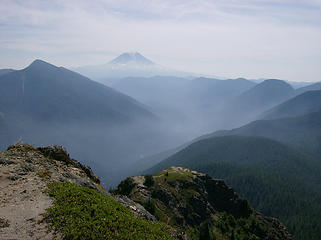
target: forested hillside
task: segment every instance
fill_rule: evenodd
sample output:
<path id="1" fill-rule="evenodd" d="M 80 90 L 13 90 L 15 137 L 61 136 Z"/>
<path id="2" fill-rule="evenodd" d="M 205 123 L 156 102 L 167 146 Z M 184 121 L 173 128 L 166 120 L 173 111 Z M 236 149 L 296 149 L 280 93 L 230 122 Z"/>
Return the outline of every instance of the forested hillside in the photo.
<path id="1" fill-rule="evenodd" d="M 294 235 L 296 239 L 319 239 L 321 226 L 319 221 L 321 214 L 321 207 L 319 203 L 321 199 L 321 182 L 320 178 L 321 172 L 320 162 L 313 158 L 297 151 L 290 147 L 279 142 L 264 138 L 258 137 L 224 136 L 205 139 L 192 144 L 184 149 L 158 164 L 154 167 L 147 171 L 153 173 L 172 165 L 186 167 L 207 173 L 212 176 L 224 179 L 244 197 L 248 199 L 253 207 L 264 214 L 271 216 L 277 217 L 283 221 Z"/>

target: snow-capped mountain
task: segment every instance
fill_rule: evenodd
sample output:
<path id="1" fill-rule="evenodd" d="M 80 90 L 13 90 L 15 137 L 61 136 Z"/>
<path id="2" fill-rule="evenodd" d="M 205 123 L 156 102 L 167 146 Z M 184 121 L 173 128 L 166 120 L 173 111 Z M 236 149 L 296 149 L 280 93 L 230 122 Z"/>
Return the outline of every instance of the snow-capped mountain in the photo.
<path id="1" fill-rule="evenodd" d="M 144 56 L 137 52 L 132 52 L 134 53 L 124 53 L 109 62 L 109 64 L 113 64 L 120 65 L 118 64 L 125 65 L 129 65 L 133 64 L 138 65 L 155 65 L 153 62 L 146 58 Z"/>
<path id="2" fill-rule="evenodd" d="M 73 70 L 92 79 L 96 80 L 121 78 L 128 77 L 141 77 L 164 76 L 178 76 L 183 77 L 188 76 L 192 76 L 193 74 L 175 70 L 159 65 L 148 59 L 139 53 L 135 52 L 133 53 L 124 53 L 115 58 L 106 64 L 100 65 L 87 66 L 75 68 Z"/>

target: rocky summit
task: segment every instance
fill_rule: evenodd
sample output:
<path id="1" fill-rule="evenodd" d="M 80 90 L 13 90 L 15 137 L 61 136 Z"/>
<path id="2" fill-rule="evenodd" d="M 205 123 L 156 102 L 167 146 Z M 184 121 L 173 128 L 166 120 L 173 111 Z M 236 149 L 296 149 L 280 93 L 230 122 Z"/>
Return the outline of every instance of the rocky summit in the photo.
<path id="1" fill-rule="evenodd" d="M 265 217 L 251 208 L 246 200 L 239 197 L 232 188 L 228 187 L 223 180 L 215 179 L 207 175 L 181 167 L 170 167 L 155 175 L 137 176 L 128 178 L 122 182 L 115 191 L 115 193 L 124 194 L 135 201 L 140 203 L 160 220 L 185 232 L 190 239 L 277 239 L 281 240 L 292 239 L 284 225 L 274 218 Z"/>
<path id="2" fill-rule="evenodd" d="M 0 239 L 52 239 L 54 235 L 58 235 L 53 231 L 48 231 L 47 224 L 42 221 L 46 209 L 53 205 L 54 200 L 47 195 L 44 191 L 49 182 L 69 182 L 103 191 L 99 187 L 99 179 L 91 170 L 91 169 L 75 160 L 71 159 L 64 148 L 60 146 L 54 146 L 35 148 L 30 145 L 20 143 L 10 146 L 6 152 L 0 152 L 0 214 L 1 219 L 0 234 Z"/>
<path id="3" fill-rule="evenodd" d="M 207 175 L 179 167 L 171 167 L 155 175 L 138 176 L 125 179 L 112 193 L 108 193 L 100 184 L 100 180 L 89 167 L 71 158 L 63 146 L 34 147 L 23 143 L 18 143 L 10 146 L 6 151 L 0 153 L 0 239 L 135 239 L 267 239 L 292 239 L 285 228 L 278 220 L 265 217 L 251 209 L 246 200 L 242 199 L 221 180 L 213 179 Z"/>

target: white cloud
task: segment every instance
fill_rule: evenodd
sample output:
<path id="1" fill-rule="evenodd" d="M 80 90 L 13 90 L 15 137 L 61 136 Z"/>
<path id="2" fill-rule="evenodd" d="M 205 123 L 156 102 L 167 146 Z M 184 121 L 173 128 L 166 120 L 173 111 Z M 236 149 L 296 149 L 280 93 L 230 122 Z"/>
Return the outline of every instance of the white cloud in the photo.
<path id="1" fill-rule="evenodd" d="M 321 71 L 315 62 L 321 62 L 321 5 L 319 0 L 300 1 L 282 0 L 263 1 L 257 0 L 202 1 L 190 0 L 132 0 L 104 1 L 68 0 L 46 1 L 28 0 L 22 1 L 0 0 L 0 51 L 4 53 L 0 57 L 0 67 L 22 67 L 34 58 L 42 58 L 59 65 L 72 66 L 103 63 L 125 51 L 138 51 L 155 61 L 173 68 L 223 76 L 268 77 L 275 77 L 292 80 L 306 80 L 321 81 Z M 23 52 L 27 57 L 21 57 Z"/>

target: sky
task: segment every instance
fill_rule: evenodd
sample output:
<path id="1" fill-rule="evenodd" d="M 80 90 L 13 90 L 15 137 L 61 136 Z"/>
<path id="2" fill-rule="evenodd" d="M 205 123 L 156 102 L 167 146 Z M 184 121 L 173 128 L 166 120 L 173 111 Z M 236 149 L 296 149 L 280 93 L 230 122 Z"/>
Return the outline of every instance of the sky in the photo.
<path id="1" fill-rule="evenodd" d="M 26 67 L 35 59 L 42 59 L 58 66 L 73 67 L 106 63 L 124 52 L 139 52 L 154 62 L 174 69 L 223 77 L 268 78 L 277 78 L 292 81 L 321 81 L 321 0 L 171 0 L 0 0 L 0 68 L 9 68 L 20 69 Z"/>

